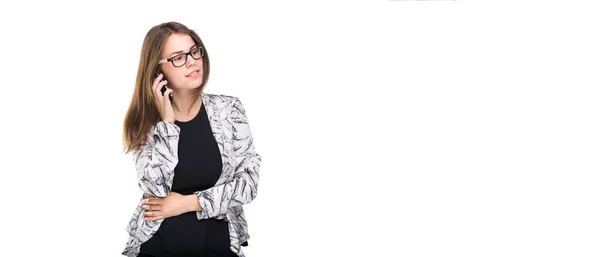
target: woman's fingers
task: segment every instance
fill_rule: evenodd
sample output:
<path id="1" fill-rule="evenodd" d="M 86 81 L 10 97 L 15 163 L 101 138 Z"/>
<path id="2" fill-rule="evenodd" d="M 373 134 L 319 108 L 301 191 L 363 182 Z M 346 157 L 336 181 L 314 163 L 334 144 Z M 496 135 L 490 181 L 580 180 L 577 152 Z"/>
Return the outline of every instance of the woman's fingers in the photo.
<path id="1" fill-rule="evenodd" d="M 154 96 L 156 100 L 157 96 L 156 91 L 159 84 L 160 84 L 162 76 L 164 75 L 160 74 L 159 75 L 157 78 L 156 77 L 153 83 L 151 88 Z"/>
<path id="2" fill-rule="evenodd" d="M 146 211 L 148 212 L 144 212 L 144 216 L 147 217 L 156 217 L 161 213 L 158 211 Z"/>
<path id="3" fill-rule="evenodd" d="M 157 99 L 161 99 L 162 97 L 162 95 L 161 88 L 168 83 L 167 82 L 165 79 L 165 81 L 161 81 L 155 86 L 157 87 L 153 87 L 153 91 L 155 96 Z"/>
<path id="4" fill-rule="evenodd" d="M 162 100 L 166 101 L 163 103 L 168 103 L 170 104 L 169 94 L 173 92 L 174 91 L 170 88 L 167 88 L 164 93 L 163 96 L 164 99 Z"/>
<path id="5" fill-rule="evenodd" d="M 155 105 L 159 113 L 162 120 L 174 122 L 174 115 L 171 104 L 171 100 L 169 96 L 173 91 L 172 89 L 165 86 L 169 83 L 164 78 L 164 76 L 161 72 L 155 79 L 152 85 L 152 89 Z"/>
<path id="6" fill-rule="evenodd" d="M 152 88 L 154 92 L 156 88 L 159 83 L 162 79 L 163 78 L 163 74 L 161 72 L 155 79 L 153 82 Z"/>
<path id="7" fill-rule="evenodd" d="M 146 204 L 142 205 L 142 208 L 147 211 L 160 211 L 162 210 L 162 206 L 158 204 Z"/>
<path id="8" fill-rule="evenodd" d="M 164 75 L 161 72 L 155 79 L 152 85 L 152 91 L 153 91 L 156 98 L 159 98 L 160 94 L 157 94 L 157 92 L 160 93 L 160 89 L 163 88 L 161 87 L 167 83 L 167 81 L 162 79 Z"/>
<path id="9" fill-rule="evenodd" d="M 164 219 L 161 212 L 159 211 L 151 211 L 147 212 L 144 212 L 144 216 L 145 216 L 147 220 L 151 221 L 155 220 Z"/>

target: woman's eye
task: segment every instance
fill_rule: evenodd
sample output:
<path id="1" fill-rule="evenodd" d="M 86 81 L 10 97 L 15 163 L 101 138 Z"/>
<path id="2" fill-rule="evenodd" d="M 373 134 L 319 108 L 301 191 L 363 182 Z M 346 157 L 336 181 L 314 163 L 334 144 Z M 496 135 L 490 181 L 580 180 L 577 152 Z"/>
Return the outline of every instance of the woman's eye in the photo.
<path id="1" fill-rule="evenodd" d="M 173 61 L 180 61 L 184 58 L 180 55 L 178 56 L 173 57 Z"/>

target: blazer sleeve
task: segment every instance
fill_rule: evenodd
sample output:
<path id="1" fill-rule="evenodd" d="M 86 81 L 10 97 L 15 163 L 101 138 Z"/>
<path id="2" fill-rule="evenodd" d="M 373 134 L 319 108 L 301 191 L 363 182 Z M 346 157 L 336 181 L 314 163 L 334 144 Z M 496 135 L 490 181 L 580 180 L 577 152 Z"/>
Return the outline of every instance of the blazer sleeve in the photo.
<path id="1" fill-rule="evenodd" d="M 235 170 L 231 181 L 205 190 L 196 192 L 197 197 L 200 203 L 202 210 L 197 213 L 198 219 L 206 219 L 216 217 L 221 214 L 225 214 L 229 208 L 249 203 L 256 197 L 259 178 L 259 170 L 262 157 L 256 152 L 254 146 L 250 128 L 243 104 L 238 98 L 235 97 L 229 117 L 226 122 L 230 122 L 232 126 L 232 138 L 235 163 Z"/>
<path id="2" fill-rule="evenodd" d="M 173 123 L 165 121 L 160 121 L 154 125 L 149 134 L 147 142 L 141 149 L 133 152 L 133 157 L 137 174 L 138 184 L 141 189 L 146 193 L 156 197 L 166 197 L 169 193 L 172 185 L 174 174 L 174 169 L 178 162 L 178 145 L 180 128 Z"/>

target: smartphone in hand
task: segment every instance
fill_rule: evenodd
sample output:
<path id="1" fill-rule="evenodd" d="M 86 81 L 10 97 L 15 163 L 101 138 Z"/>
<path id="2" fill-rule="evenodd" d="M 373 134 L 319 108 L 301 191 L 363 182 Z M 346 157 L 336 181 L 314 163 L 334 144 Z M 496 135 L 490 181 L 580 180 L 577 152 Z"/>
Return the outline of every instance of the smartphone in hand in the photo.
<path id="1" fill-rule="evenodd" d="M 161 94 L 164 95 L 164 93 L 168 87 L 167 88 L 168 84 L 164 85 L 161 89 Z M 173 97 L 172 93 L 169 94 L 169 98 L 172 104 L 173 101 Z M 156 75 L 158 77 L 160 73 L 157 70 Z M 165 81 L 164 76 L 163 79 L 160 81 Z"/>

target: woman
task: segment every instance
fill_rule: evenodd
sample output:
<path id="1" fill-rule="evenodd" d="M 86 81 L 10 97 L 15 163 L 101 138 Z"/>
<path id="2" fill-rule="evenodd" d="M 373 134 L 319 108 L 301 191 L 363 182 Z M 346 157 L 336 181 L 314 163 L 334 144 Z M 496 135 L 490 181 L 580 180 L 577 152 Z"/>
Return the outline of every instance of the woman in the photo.
<path id="1" fill-rule="evenodd" d="M 199 36 L 184 25 L 174 22 L 167 22 L 151 28 L 146 35 L 142 47 L 134 94 L 124 121 L 124 140 L 126 153 L 133 152 L 139 187 L 144 193 L 127 227 L 130 237 L 122 254 L 128 256 L 244 256 L 240 246 L 246 246 L 249 236 L 242 206 L 250 202 L 256 197 L 261 157 L 255 150 L 244 107 L 239 99 L 232 96 L 208 94 L 203 92 L 210 70 L 208 54 Z"/>

